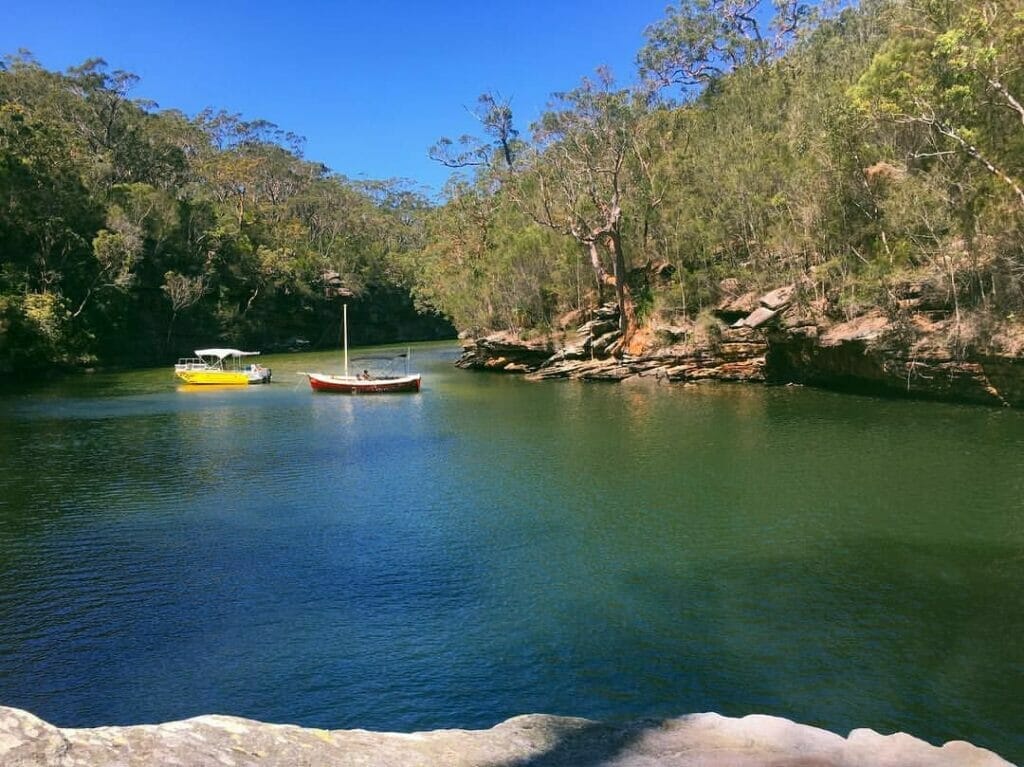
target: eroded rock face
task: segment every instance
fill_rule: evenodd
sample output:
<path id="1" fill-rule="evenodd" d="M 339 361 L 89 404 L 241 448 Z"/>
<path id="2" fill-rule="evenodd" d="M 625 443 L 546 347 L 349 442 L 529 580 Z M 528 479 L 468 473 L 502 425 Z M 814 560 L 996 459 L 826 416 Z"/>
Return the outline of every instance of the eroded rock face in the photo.
<path id="1" fill-rule="evenodd" d="M 507 335 L 490 336 L 467 345 L 459 364 L 464 367 L 522 373 L 535 380 L 562 378 L 596 381 L 618 381 L 647 378 L 661 382 L 685 383 L 709 380 L 790 383 L 963 402 L 1024 407 L 1024 351 L 994 349 L 972 353 L 956 348 L 957 327 L 952 310 L 927 286 L 911 284 L 901 289 L 898 302 L 903 313 L 898 320 L 873 309 L 844 321 L 830 320 L 814 302 L 797 306 L 798 285 L 783 286 L 762 295 L 745 294 L 722 303 L 716 313 L 727 324 L 712 334 L 694 332 L 695 328 L 669 326 L 644 330 L 662 343 L 649 343 L 640 354 L 609 354 L 620 334 L 614 304 L 601 307 L 590 321 L 579 326 L 574 337 L 568 335 L 524 344 Z"/>
<path id="2" fill-rule="evenodd" d="M 610 355 L 609 350 L 620 339 L 617 311 L 612 304 L 595 309 L 594 318 L 578 327 L 575 333 L 533 342 L 518 342 L 507 333 L 494 334 L 465 344 L 463 354 L 457 365 L 465 368 L 526 374 L 531 380 L 564 379 L 616 382 L 636 378 L 647 378 L 653 381 L 679 383 L 713 380 L 761 382 L 765 380 L 765 362 L 768 345 L 764 335 L 744 325 L 721 328 L 716 336 L 694 340 L 683 328 L 659 329 L 669 341 L 640 355 Z"/>
<path id="3" fill-rule="evenodd" d="M 938 748 L 905 734 L 882 735 L 870 730 L 855 730 L 848 738 L 781 718 L 755 715 L 736 720 L 710 713 L 617 726 L 581 719 L 535 715 L 515 717 L 485 731 L 449 730 L 408 734 L 376 733 L 361 730 L 333 731 L 269 724 L 227 716 L 205 716 L 168 724 L 84 729 L 58 729 L 22 710 L 0 707 L 0 763 L 6 767 L 155 767 L 163 765 L 235 767 L 569 767 L 989 767 L 1013 767 L 991 752 L 957 740 Z"/>
<path id="4" fill-rule="evenodd" d="M 457 363 L 459 367 L 502 371 L 511 366 L 516 366 L 512 369 L 505 372 L 529 372 L 550 358 L 557 350 L 555 344 L 549 340 L 535 342 L 523 341 L 508 333 L 497 333 L 467 342 L 463 347 L 463 355 Z"/>
<path id="5" fill-rule="evenodd" d="M 803 337 L 782 326 L 768 331 L 769 353 L 767 365 L 774 379 L 835 388 L 882 392 L 913 397 L 1019 407 L 1024 406 L 1024 360 L 1010 355 L 958 355 L 945 341 L 946 323 L 927 321 L 929 331 L 909 338 L 887 318 L 875 312 L 827 328 L 817 328 L 815 333 Z"/>

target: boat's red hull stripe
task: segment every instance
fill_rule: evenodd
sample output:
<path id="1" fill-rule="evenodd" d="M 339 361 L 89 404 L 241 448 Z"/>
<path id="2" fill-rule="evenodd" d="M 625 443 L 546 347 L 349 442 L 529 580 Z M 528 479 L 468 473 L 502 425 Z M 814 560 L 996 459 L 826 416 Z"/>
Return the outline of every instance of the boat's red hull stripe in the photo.
<path id="1" fill-rule="evenodd" d="M 354 383 L 325 381 L 320 378 L 308 376 L 311 387 L 314 391 L 348 393 L 378 393 L 419 391 L 421 381 L 419 376 L 406 379 L 402 379 L 392 382 L 384 381 L 353 384 Z"/>

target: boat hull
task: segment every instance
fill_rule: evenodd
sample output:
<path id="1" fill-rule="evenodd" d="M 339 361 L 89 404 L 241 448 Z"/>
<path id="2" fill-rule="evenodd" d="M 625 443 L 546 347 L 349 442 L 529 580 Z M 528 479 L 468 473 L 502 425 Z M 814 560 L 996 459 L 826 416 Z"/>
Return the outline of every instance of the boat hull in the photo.
<path id="1" fill-rule="evenodd" d="M 247 371 L 187 370 L 174 371 L 176 375 L 184 384 L 195 385 L 244 385 L 266 383 L 270 380 L 269 375 L 255 374 Z"/>
<path id="2" fill-rule="evenodd" d="M 407 392 L 416 392 L 420 390 L 421 378 L 420 374 L 388 378 L 361 379 L 353 376 L 342 376 L 313 373 L 307 373 L 308 380 L 313 391 L 318 392 L 361 394 L 373 394 Z"/>

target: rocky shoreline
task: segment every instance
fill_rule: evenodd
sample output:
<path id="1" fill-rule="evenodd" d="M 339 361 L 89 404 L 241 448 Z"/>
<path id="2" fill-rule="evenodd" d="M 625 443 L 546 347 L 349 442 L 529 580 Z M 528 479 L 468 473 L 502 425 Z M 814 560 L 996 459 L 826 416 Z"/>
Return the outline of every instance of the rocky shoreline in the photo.
<path id="1" fill-rule="evenodd" d="M 530 341 L 509 333 L 496 333 L 464 343 L 459 367 L 522 374 L 531 380 L 562 379 L 609 382 L 643 378 L 672 383 L 718 381 L 808 385 L 850 391 L 1012 407 L 1024 407 L 1024 345 L 1019 336 L 999 335 L 983 349 L 964 341 L 964 320 L 946 296 L 928 285 L 909 283 L 893 291 L 892 307 L 837 317 L 812 298 L 806 285 L 792 284 L 764 293 L 729 294 L 703 322 L 674 325 L 653 322 L 639 331 L 624 352 L 611 353 L 621 336 L 615 304 L 600 306 L 585 322 Z"/>
<path id="2" fill-rule="evenodd" d="M 856 729 L 847 737 L 777 717 L 754 715 L 736 719 L 709 713 L 615 725 L 574 718 L 533 715 L 514 717 L 488 730 L 444 730 L 406 734 L 347 730 L 327 730 L 264 723 L 235 717 L 212 715 L 163 724 L 62 730 L 20 709 L 0 707 L 0 763 L 6 767 L 158 767 L 166 764 L 196 767 L 545 767 L 731 767 L 1013 767 L 995 753 L 957 740 L 937 748 L 907 734 L 882 735 L 869 729 Z"/>

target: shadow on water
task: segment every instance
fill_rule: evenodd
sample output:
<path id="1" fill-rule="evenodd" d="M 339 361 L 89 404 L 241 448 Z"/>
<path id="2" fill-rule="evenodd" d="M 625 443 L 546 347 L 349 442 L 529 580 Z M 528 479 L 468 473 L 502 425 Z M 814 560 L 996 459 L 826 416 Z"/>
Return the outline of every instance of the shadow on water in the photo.
<path id="1" fill-rule="evenodd" d="M 827 550 L 809 551 L 804 558 L 765 556 L 759 560 L 722 558 L 694 569 L 685 583 L 658 571 L 622 573 L 622 578 L 642 601 L 661 604 L 662 625 L 611 629 L 614 619 L 592 629 L 595 636 L 582 651 L 638 673 L 653 671 L 668 683 L 637 689 L 652 696 L 642 703 L 649 715 L 672 717 L 709 710 L 736 717 L 757 713 L 780 716 L 847 736 L 852 729 L 867 727 L 884 734 L 903 731 L 934 745 L 963 739 L 1017 763 L 1024 757 L 1024 734 L 1016 724 L 1024 720 L 1021 671 L 1024 667 L 1024 588 L 1021 551 L 1013 546 L 897 542 L 866 538 Z M 514 765 L 600 765 L 641 736 L 643 729 L 619 732 L 594 724 L 570 733 L 543 755 Z"/>
<path id="2" fill-rule="evenodd" d="M 1024 582 L 1020 579 L 1021 555 L 1017 548 L 967 545 L 947 546 L 865 539 L 833 552 L 825 559 L 814 555 L 803 561 L 766 557 L 759 562 L 720 560 L 713 571 L 695 571 L 689 584 L 674 583 L 654 572 L 632 574 L 629 579 L 684 622 L 672 643 L 690 678 L 688 685 L 705 689 L 709 709 L 735 718 L 754 713 L 781 716 L 846 737 L 852 729 L 871 728 L 882 734 L 904 732 L 938 747 L 951 740 L 966 740 L 1017 764 L 1024 756 L 1024 733 L 1008 723 L 1024 721 L 1019 670 L 1024 668 L 1024 650 L 1018 640 L 1024 633 Z M 550 745 L 539 754 L 501 762 L 501 767 L 596 767 L 610 763 L 661 726 L 661 720 L 648 718 L 618 724 L 613 721 L 563 720 L 551 725 Z M 617 632 L 595 626 L 604 655 L 642 663 L 637 633 L 626 627 Z M 652 701 L 657 715 L 670 718 L 692 713 L 664 700 Z M 746 694 L 717 693 L 721 683 L 735 684 L 740 677 Z M 854 647 L 866 640 L 875 646 L 868 659 Z M 687 621 L 697 611 L 700 620 Z"/>

